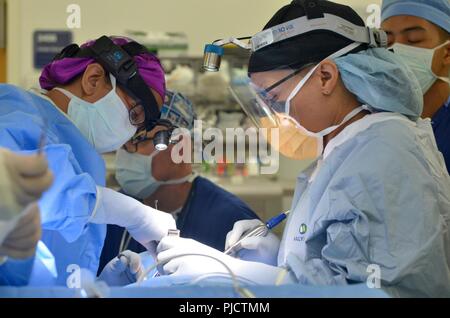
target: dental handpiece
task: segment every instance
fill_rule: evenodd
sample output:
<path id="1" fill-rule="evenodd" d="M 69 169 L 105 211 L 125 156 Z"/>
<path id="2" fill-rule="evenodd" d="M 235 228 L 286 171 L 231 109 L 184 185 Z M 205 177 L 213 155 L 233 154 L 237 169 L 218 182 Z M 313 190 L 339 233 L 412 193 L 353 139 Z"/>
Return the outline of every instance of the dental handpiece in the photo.
<path id="1" fill-rule="evenodd" d="M 291 212 L 289 210 L 269 219 L 266 223 L 262 223 L 249 231 L 245 232 L 243 236 L 239 240 L 223 252 L 228 255 L 232 255 L 236 253 L 241 247 L 241 242 L 245 239 L 249 237 L 266 236 L 270 230 L 274 228 L 280 224 L 287 216 Z"/>

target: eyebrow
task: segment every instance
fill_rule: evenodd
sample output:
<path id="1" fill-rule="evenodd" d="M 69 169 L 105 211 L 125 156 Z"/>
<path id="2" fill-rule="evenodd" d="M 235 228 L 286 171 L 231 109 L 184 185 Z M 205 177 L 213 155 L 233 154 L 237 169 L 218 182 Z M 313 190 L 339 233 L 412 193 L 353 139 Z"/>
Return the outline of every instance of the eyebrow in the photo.
<path id="1" fill-rule="evenodd" d="M 405 33 L 421 31 L 426 31 L 425 28 L 418 26 L 413 26 L 415 27 L 410 27 L 402 30 L 398 33 Z M 394 34 L 394 32 L 390 31 L 386 31 L 387 34 L 390 35 Z"/>
<path id="2" fill-rule="evenodd" d="M 401 31 L 401 33 L 415 32 L 418 31 L 426 31 L 423 27 L 417 26 L 413 27 L 407 28 Z"/>

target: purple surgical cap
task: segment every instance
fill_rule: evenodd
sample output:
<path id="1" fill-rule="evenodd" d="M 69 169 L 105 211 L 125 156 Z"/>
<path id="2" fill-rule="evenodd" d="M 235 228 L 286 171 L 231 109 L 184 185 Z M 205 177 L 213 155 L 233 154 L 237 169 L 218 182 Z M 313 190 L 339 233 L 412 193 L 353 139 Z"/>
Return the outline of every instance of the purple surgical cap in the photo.
<path id="1" fill-rule="evenodd" d="M 69 84 L 74 79 L 83 73 L 88 65 L 96 61 L 92 58 L 65 58 L 63 59 L 54 61 L 46 65 L 41 74 L 39 80 L 41 88 L 48 90 L 50 90 L 57 86 Z M 134 60 L 138 68 L 139 73 L 147 85 L 158 93 L 164 101 L 165 91 L 165 80 L 164 71 L 158 58 L 152 54 L 148 53 L 144 53 L 133 57 Z M 121 46 L 134 40 L 123 37 L 110 37 L 115 44 Z M 81 46 L 81 48 L 92 46 L 95 41 L 89 41 Z"/>

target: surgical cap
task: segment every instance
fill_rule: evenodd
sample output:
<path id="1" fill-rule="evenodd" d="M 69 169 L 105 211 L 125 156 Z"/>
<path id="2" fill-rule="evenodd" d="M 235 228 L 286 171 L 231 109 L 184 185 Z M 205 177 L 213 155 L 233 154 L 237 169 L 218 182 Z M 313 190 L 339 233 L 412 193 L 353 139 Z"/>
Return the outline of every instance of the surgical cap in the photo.
<path id="1" fill-rule="evenodd" d="M 190 100 L 180 93 L 175 91 L 167 90 L 166 93 L 164 104 L 161 110 L 161 119 L 165 119 L 171 122 L 171 124 L 177 127 L 184 128 L 191 131 L 194 127 L 194 122 L 197 116 L 195 112 L 194 107 Z"/>
<path id="2" fill-rule="evenodd" d="M 423 96 L 420 85 L 414 74 L 401 60 L 398 56 L 388 50 L 380 48 L 374 48 L 334 59 L 338 68 L 343 82 L 346 88 L 357 97 L 360 102 L 365 104 L 376 110 L 401 113 L 413 120 L 419 118 L 423 110 Z"/>
<path id="3" fill-rule="evenodd" d="M 312 63 L 318 63 L 328 56 L 352 43 L 353 41 L 333 32 L 325 30 L 316 30 L 270 45 L 255 52 L 250 56 L 248 73 L 269 71 L 282 68 L 301 68 L 306 65 Z M 294 0 L 290 4 L 280 8 L 264 27 L 263 30 L 269 29 L 279 24 L 287 22 L 300 17 L 307 16 L 309 8 L 312 4 L 303 0 Z M 348 6 L 327 1 L 317 0 L 317 5 L 322 12 L 338 16 L 356 25 L 363 26 L 365 25 L 362 19 L 352 8 Z M 367 45 L 363 44 L 357 48 L 352 52 L 367 49 Z"/>
<path id="4" fill-rule="evenodd" d="M 426 20 L 437 25 L 443 29 L 450 33 L 450 4 L 449 0 L 383 0 L 381 18 L 384 21 L 392 16 L 405 15 L 415 16 Z"/>
<path id="5" fill-rule="evenodd" d="M 87 66 L 95 62 L 95 58 L 65 58 L 63 59 L 53 61 L 45 66 L 39 79 L 41 88 L 48 90 L 52 89 L 57 86 L 64 85 L 69 83 L 80 75 L 83 74 Z M 165 82 L 164 71 L 158 58 L 152 54 L 148 53 L 144 53 L 133 57 L 134 60 L 138 68 L 138 71 L 146 84 L 153 89 L 164 99 L 165 93 Z M 110 37 L 115 44 L 121 46 L 134 40 L 123 37 Z M 95 41 L 89 41 L 81 46 L 81 48 L 92 46 Z"/>

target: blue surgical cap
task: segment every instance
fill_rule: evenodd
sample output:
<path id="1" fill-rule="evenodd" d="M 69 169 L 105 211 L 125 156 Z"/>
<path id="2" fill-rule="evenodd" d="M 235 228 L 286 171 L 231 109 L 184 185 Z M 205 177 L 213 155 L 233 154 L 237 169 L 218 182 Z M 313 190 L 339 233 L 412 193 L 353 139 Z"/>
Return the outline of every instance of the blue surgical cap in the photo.
<path id="1" fill-rule="evenodd" d="M 160 118 L 170 121 L 172 125 L 181 128 L 185 128 L 191 131 L 194 127 L 194 122 L 197 117 L 193 105 L 189 99 L 179 92 L 168 90 L 166 90 L 165 99 L 164 104 L 161 110 Z"/>
<path id="2" fill-rule="evenodd" d="M 360 102 L 369 106 L 375 110 L 380 111 L 396 112 L 404 115 L 413 120 L 419 118 L 423 110 L 423 94 L 419 83 L 413 72 L 403 63 L 399 57 L 390 51 L 382 48 L 374 48 L 334 59 L 339 71 L 343 82 L 346 88 L 357 97 Z"/>
<path id="3" fill-rule="evenodd" d="M 383 0 L 381 16 L 382 21 L 384 21 L 392 16 L 403 15 L 417 16 L 437 25 L 443 29 L 450 33 L 450 4 L 449 0 Z"/>

